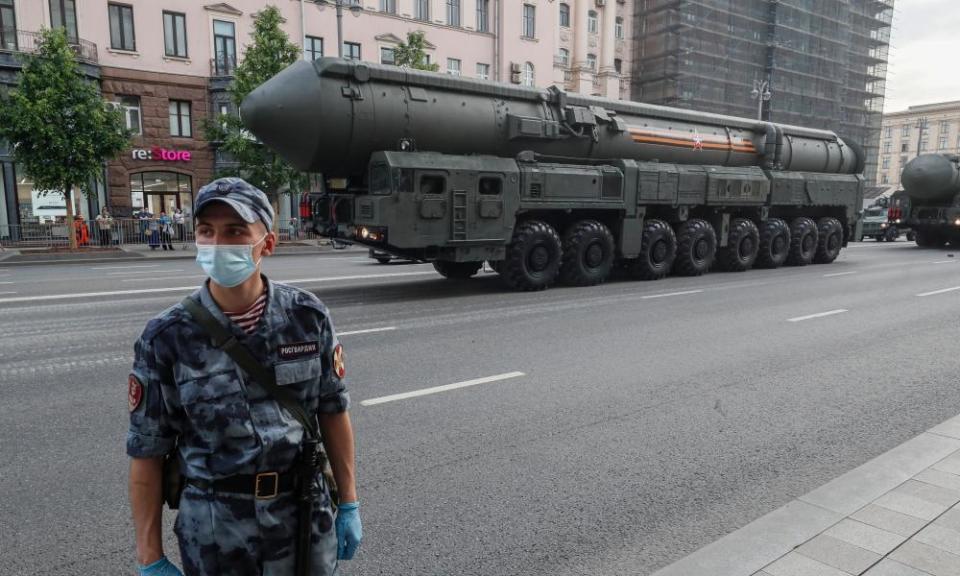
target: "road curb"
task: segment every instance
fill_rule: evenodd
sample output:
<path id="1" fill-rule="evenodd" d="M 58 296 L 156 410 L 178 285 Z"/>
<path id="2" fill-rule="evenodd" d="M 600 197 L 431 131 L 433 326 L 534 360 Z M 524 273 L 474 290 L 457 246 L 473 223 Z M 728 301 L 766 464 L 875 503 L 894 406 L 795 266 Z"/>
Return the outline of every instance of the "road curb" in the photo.
<path id="1" fill-rule="evenodd" d="M 197 257 L 195 251 L 180 255 L 158 256 L 148 256 L 143 254 L 133 253 L 125 256 L 85 258 L 73 257 L 45 260 L 13 260 L 17 255 L 9 256 L 0 260 L 0 266 L 5 267 L 76 264 L 112 262 L 134 262 L 153 261 L 157 262 L 168 261 L 193 260 Z M 361 249 L 351 249 L 339 250 L 325 249 L 286 251 L 275 253 L 270 257 L 300 256 L 309 255 L 321 257 L 343 257 L 350 256 L 355 257 L 359 254 L 367 254 L 367 248 Z"/>

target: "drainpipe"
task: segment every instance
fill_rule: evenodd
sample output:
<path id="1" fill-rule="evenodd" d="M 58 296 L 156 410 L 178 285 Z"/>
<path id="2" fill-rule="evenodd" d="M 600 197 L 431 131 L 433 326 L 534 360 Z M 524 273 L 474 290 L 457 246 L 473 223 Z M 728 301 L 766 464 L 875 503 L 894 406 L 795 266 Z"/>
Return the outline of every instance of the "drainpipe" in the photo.
<path id="1" fill-rule="evenodd" d="M 494 73 L 493 77 L 495 82 L 504 82 L 501 72 L 502 70 L 502 35 L 502 5 L 501 0 L 495 0 L 495 4 L 494 17 L 495 21 L 494 28 L 495 37 L 494 44 Z"/>
<path id="2" fill-rule="evenodd" d="M 301 57 L 305 54 L 305 13 L 304 4 L 305 0 L 300 0 L 299 6 L 300 12 L 300 35 L 302 52 Z"/>

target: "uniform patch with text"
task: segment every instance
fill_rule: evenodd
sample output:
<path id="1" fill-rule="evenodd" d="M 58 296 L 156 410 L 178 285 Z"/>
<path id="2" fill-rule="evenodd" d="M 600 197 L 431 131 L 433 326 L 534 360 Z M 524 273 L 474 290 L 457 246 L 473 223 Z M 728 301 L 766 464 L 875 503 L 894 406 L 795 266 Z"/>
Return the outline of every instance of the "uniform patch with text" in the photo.
<path id="1" fill-rule="evenodd" d="M 306 341 L 297 343 L 285 344 L 278 346 L 278 354 L 282 360 L 288 360 L 317 355 L 319 351 L 319 341 Z"/>
<path id="2" fill-rule="evenodd" d="M 130 412 L 134 412 L 139 406 L 143 397 L 143 387 L 135 375 L 131 374 L 128 379 L 128 407 Z"/>
<path id="3" fill-rule="evenodd" d="M 344 354 L 342 346 L 338 344 L 334 350 L 333 357 L 333 367 L 336 374 L 339 379 L 343 379 L 345 376 L 345 367 Z"/>

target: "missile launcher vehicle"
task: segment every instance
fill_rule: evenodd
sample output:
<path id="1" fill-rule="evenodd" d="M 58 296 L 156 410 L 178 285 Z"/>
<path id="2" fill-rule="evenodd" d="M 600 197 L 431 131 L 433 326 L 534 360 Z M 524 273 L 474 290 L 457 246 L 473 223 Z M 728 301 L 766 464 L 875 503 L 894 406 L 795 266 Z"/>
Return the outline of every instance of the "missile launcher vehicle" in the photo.
<path id="1" fill-rule="evenodd" d="M 908 197 L 906 202 L 899 202 L 890 209 L 890 220 L 911 229 L 919 246 L 926 247 L 941 247 L 949 242 L 954 247 L 960 246 L 960 157 L 954 155 L 929 154 L 916 157 L 905 166 L 901 176 L 901 182 L 904 192 Z"/>
<path id="2" fill-rule="evenodd" d="M 333 58 L 294 64 L 252 92 L 241 105 L 241 119 L 253 135 L 301 170 L 322 173 L 329 188 L 312 199 L 312 224 L 319 233 L 345 239 L 404 258 L 430 262 L 447 278 L 470 278 L 487 260 L 511 289 L 541 290 L 559 281 L 573 286 L 604 282 L 615 267 L 622 267 L 634 278 L 653 280 L 672 274 L 696 276 L 716 267 L 730 271 L 832 262 L 855 235 L 863 191 L 863 152 L 832 132 L 693 111 L 565 93 L 554 87 L 542 90 Z"/>

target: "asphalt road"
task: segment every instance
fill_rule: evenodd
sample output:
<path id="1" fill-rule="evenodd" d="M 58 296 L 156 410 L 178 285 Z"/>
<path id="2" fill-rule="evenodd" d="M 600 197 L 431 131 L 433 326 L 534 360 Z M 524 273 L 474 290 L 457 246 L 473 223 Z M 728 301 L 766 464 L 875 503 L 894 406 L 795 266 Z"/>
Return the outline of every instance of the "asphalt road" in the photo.
<path id="1" fill-rule="evenodd" d="M 268 275 L 314 291 L 329 305 L 344 343 L 358 445 L 359 486 L 365 537 L 358 559 L 344 565 L 344 575 L 511 575 L 648 574 L 960 412 L 957 318 L 960 311 L 960 263 L 946 252 L 899 244 L 853 244 L 833 265 L 668 279 L 650 283 L 618 281 L 594 288 L 557 288 L 541 293 L 506 293 L 493 273 L 460 284 L 442 280 L 427 265 L 376 265 L 359 254 L 276 257 L 265 265 Z M 133 542 L 126 498 L 126 381 L 134 340 L 148 318 L 180 299 L 201 277 L 191 260 L 15 267 L 0 269 L 0 574 L 132 574 Z M 482 383 L 420 394 L 420 390 L 478 380 Z"/>

